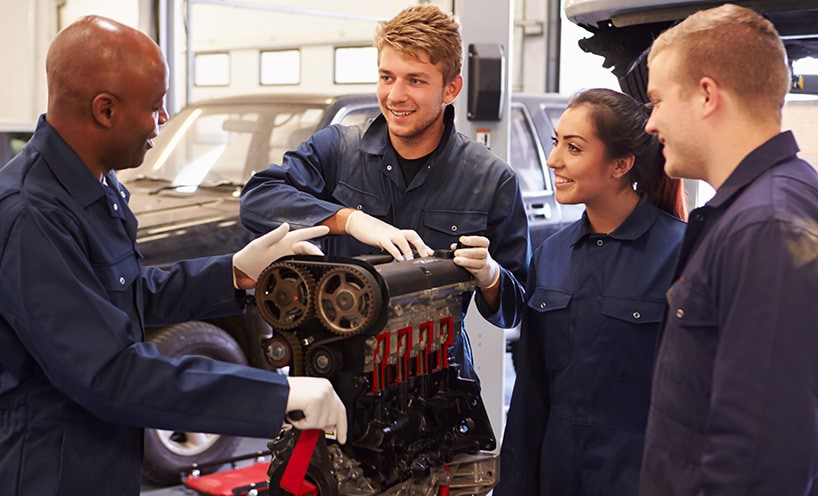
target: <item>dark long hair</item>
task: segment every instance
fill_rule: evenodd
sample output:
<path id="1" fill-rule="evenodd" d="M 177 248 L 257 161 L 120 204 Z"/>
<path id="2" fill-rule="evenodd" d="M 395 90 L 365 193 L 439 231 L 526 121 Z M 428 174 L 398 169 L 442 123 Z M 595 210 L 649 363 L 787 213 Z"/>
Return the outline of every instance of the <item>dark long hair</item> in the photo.
<path id="1" fill-rule="evenodd" d="M 668 177 L 664 172 L 664 158 L 661 145 L 656 136 L 647 133 L 644 129 L 650 114 L 647 107 L 626 94 L 603 88 L 581 90 L 570 98 L 567 108 L 586 106 L 589 110 L 593 127 L 598 137 L 605 145 L 608 158 L 614 159 L 634 155 L 635 162 L 628 174 L 629 185 L 635 185 L 636 192 L 646 194 L 658 208 L 681 219 L 686 219 L 682 181 Z"/>

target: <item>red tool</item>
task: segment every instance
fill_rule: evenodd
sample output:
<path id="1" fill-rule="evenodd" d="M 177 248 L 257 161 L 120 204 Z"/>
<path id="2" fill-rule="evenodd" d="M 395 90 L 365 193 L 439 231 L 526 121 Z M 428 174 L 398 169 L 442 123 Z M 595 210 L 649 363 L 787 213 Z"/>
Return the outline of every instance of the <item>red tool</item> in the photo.
<path id="1" fill-rule="evenodd" d="M 305 480 L 306 473 L 308 468 L 321 431 L 317 429 L 308 429 L 301 432 L 294 448 L 292 454 L 281 478 L 280 487 L 284 489 L 295 496 L 311 495 L 318 496 L 318 491 L 316 486 Z"/>

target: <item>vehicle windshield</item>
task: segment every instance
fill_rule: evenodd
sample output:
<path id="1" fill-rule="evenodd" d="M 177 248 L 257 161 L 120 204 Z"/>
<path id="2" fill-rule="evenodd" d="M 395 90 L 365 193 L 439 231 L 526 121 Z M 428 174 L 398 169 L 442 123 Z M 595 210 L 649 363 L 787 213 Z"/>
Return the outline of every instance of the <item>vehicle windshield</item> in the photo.
<path id="1" fill-rule="evenodd" d="M 270 163 L 280 164 L 284 153 L 295 148 L 315 131 L 326 110 L 321 104 L 268 103 L 264 104 L 241 104 L 218 106 L 188 107 L 168 121 L 155 140 L 155 147 L 147 153 L 144 163 L 137 168 L 117 172 L 121 182 L 151 181 L 165 184 L 165 189 L 173 189 L 179 192 L 193 192 L 200 186 L 242 186 L 255 171 L 266 169 Z"/>

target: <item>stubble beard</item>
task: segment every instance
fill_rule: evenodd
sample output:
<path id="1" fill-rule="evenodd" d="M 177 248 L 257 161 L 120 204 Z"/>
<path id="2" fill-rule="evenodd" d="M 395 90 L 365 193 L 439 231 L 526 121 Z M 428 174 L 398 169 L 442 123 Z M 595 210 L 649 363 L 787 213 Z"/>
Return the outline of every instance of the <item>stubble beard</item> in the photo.
<path id="1" fill-rule="evenodd" d="M 405 131 L 395 127 L 390 127 L 390 134 L 410 146 L 422 143 L 426 137 L 432 135 L 434 126 L 443 112 L 441 108 L 438 113 L 433 117 L 420 123 L 418 123 Z"/>

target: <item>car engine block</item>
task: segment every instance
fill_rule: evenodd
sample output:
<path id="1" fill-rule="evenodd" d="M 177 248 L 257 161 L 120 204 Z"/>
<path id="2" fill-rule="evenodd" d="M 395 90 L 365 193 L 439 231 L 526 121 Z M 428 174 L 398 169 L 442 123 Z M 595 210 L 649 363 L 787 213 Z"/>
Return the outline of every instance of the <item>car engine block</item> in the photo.
<path id="1" fill-rule="evenodd" d="M 305 477 L 321 495 L 434 494 L 437 486 L 444 486 L 453 494 L 482 494 L 493 488 L 498 476 L 495 455 L 480 452 L 495 449 L 496 443 L 476 382 L 458 377 L 459 365 L 449 358 L 449 348 L 460 334 L 463 293 L 473 290 L 476 284 L 468 271 L 453 264 L 451 251 L 439 250 L 433 256 L 398 262 L 390 256 L 335 257 L 293 256 L 280 259 L 266 268 L 258 278 L 256 300 L 261 316 L 273 327 L 274 335 L 262 342 L 268 362 L 276 368 L 289 367 L 289 374 L 328 378 L 348 410 L 348 441 L 344 446 L 320 436 Z M 286 428 L 271 443 L 270 494 L 289 494 L 278 486 L 300 431 Z"/>

